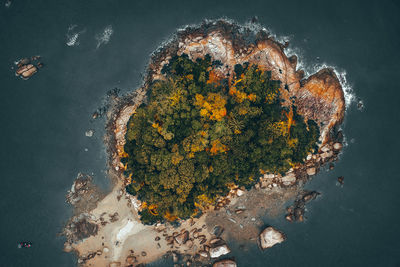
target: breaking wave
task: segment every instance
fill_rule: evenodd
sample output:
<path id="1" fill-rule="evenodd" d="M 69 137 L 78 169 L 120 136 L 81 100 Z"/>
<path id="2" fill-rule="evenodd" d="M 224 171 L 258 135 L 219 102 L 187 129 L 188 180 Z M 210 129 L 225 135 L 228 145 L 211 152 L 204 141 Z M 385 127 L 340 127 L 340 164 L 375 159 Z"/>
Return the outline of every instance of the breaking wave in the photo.
<path id="1" fill-rule="evenodd" d="M 303 59 L 305 58 L 303 54 L 302 50 L 296 47 L 285 48 L 285 53 L 288 57 L 292 55 L 296 55 L 298 59 L 297 66 L 297 70 L 303 70 L 306 78 L 315 73 L 316 73 L 322 69 L 327 68 L 331 68 L 335 73 L 338 78 L 343 90 L 344 94 L 346 110 L 350 107 L 349 106 L 357 101 L 357 98 L 354 92 L 353 87 L 347 80 L 347 72 L 344 70 L 336 66 L 330 65 L 326 63 L 306 63 Z"/>
<path id="2" fill-rule="evenodd" d="M 285 48 L 285 54 L 289 57 L 292 55 L 296 55 L 298 60 L 297 65 L 298 70 L 303 69 L 306 77 L 308 77 L 313 74 L 324 68 L 329 68 L 333 69 L 338 78 L 343 90 L 345 99 L 346 111 L 353 103 L 357 102 L 363 104 L 362 100 L 358 99 L 354 92 L 352 85 L 348 82 L 346 71 L 335 66 L 324 63 L 318 63 L 306 62 L 304 59 L 306 58 L 302 50 L 297 47 L 290 47 Z M 277 35 L 271 29 L 264 26 L 256 21 L 254 22 L 247 22 L 243 24 L 240 24 L 231 19 L 224 17 L 217 19 L 204 19 L 203 22 L 195 24 L 188 24 L 177 29 L 177 32 L 181 32 L 186 30 L 189 28 L 195 28 L 200 27 L 202 23 L 211 23 L 215 25 L 218 20 L 225 21 L 229 23 L 238 25 L 241 32 L 250 31 L 256 34 L 261 31 L 266 33 L 280 43 L 290 42 L 294 35 L 284 36 L 286 35 Z M 170 38 L 163 40 L 156 50 L 150 55 L 152 56 L 163 49 L 166 46 L 177 38 L 177 34 L 173 34 Z"/>
<path id="3" fill-rule="evenodd" d="M 99 48 L 101 45 L 106 44 L 109 42 L 113 33 L 113 30 L 112 25 L 107 25 L 109 26 L 105 27 L 102 33 L 96 35 L 95 39 L 97 40 L 97 44 L 96 48 Z"/>
<path id="4" fill-rule="evenodd" d="M 84 33 L 86 31 L 84 30 L 78 31 L 74 30 L 77 28 L 77 25 L 70 25 L 68 28 L 67 35 L 66 33 L 67 40 L 66 45 L 69 46 L 78 46 L 79 44 L 79 38 L 80 34 Z"/>

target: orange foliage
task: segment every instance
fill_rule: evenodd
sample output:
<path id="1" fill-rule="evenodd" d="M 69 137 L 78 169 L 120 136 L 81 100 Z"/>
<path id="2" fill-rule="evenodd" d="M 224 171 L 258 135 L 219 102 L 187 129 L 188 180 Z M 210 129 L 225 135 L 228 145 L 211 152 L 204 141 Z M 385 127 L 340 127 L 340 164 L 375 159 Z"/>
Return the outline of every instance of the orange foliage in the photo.
<path id="1" fill-rule="evenodd" d="M 224 143 L 223 145 L 218 139 L 212 142 L 212 146 L 210 150 L 211 155 L 217 155 L 215 154 L 226 152 L 228 149 L 226 145 L 225 147 Z"/>
<path id="2" fill-rule="evenodd" d="M 209 73 L 209 78 L 207 82 L 207 84 L 218 83 L 220 83 L 218 82 L 222 79 L 214 72 L 216 71 L 212 70 Z"/>
<path id="3" fill-rule="evenodd" d="M 292 125 L 296 124 L 295 123 L 295 121 L 293 119 L 293 112 L 292 107 L 289 112 L 289 113 L 284 112 L 285 116 L 286 114 L 287 120 L 287 131 L 289 135 L 290 133 L 291 124 Z"/>
<path id="4" fill-rule="evenodd" d="M 151 214 L 155 216 L 159 215 L 158 214 L 157 210 L 155 209 L 157 209 L 157 205 L 153 204 L 152 203 L 149 207 L 148 205 L 148 209 Z"/>

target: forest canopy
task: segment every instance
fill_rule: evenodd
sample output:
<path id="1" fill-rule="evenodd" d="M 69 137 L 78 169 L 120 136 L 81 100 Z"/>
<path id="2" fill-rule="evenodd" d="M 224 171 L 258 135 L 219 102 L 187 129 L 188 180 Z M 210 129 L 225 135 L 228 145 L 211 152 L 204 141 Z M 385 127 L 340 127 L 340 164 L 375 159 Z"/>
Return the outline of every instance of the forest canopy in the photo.
<path id="1" fill-rule="evenodd" d="M 255 65 L 244 64 L 235 66 L 231 79 L 218 77 L 214 69 L 220 66 L 218 61 L 213 61 L 208 55 L 193 62 L 184 54 L 173 58 L 161 69 L 166 79 L 154 82 L 149 89 L 149 102 L 141 105 L 131 117 L 127 125 L 126 142 L 124 147 L 125 155 L 121 160 L 126 167 L 125 174 L 129 179 L 129 184 L 126 188 L 127 192 L 138 197 L 142 202 L 141 221 L 149 224 L 166 220 L 185 219 L 196 214 L 204 207 L 214 202 L 218 196 L 225 196 L 233 185 L 250 187 L 256 183 L 262 173 L 284 173 L 296 164 L 302 163 L 307 154 L 316 149 L 319 132 L 317 124 L 311 120 L 306 121 L 297 113 L 294 105 L 283 106 L 280 95 L 281 81 L 271 80 L 271 72 L 261 70 Z"/>

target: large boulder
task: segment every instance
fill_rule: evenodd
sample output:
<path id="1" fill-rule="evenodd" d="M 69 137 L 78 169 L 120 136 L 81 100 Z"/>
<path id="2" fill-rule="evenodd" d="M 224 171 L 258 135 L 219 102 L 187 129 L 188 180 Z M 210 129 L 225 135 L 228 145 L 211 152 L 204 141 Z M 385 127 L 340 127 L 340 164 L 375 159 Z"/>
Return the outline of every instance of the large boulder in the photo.
<path id="1" fill-rule="evenodd" d="M 230 250 L 226 244 L 223 245 L 219 246 L 218 246 L 211 248 L 210 249 L 209 253 L 211 258 L 217 258 L 223 255 L 230 253 Z"/>
<path id="2" fill-rule="evenodd" d="M 213 264 L 213 267 L 237 267 L 237 265 L 235 261 L 227 259 L 222 260 L 218 261 Z"/>
<path id="3" fill-rule="evenodd" d="M 285 235 L 281 232 L 272 227 L 267 227 L 267 228 L 263 230 L 263 231 L 260 235 L 260 245 L 262 249 L 266 249 L 271 247 L 277 244 L 281 243 L 286 239 Z"/>

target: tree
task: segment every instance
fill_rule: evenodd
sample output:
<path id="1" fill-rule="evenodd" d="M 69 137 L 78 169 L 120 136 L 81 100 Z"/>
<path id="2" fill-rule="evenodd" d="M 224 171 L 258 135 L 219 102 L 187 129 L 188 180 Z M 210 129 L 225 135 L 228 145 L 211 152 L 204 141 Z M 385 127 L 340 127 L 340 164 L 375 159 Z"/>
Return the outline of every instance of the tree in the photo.
<path id="1" fill-rule="evenodd" d="M 249 188 L 257 182 L 260 172 L 284 173 L 295 164 L 300 163 L 309 152 L 315 150 L 319 134 L 318 125 L 313 121 L 305 121 L 297 112 L 295 106 L 286 108 L 281 105 L 280 90 L 280 81 L 271 80 L 271 73 L 249 64 L 236 65 L 234 79 L 231 83 L 217 76 L 213 71 L 214 65 L 209 56 L 192 61 L 185 55 L 173 57 L 168 64 L 163 67 L 162 73 L 166 76 L 166 80 L 154 82 L 149 88 L 150 94 L 148 103 L 139 107 L 129 120 L 125 137 L 126 141 L 121 162 L 126 165 L 125 175 L 133 180 L 126 188 L 127 192 L 138 197 L 143 203 L 141 214 L 142 222 L 149 223 L 166 220 L 173 221 L 179 218 L 187 218 L 198 213 L 200 209 L 212 204 L 218 196 L 225 196 L 229 191 L 228 185 L 234 184 Z"/>

